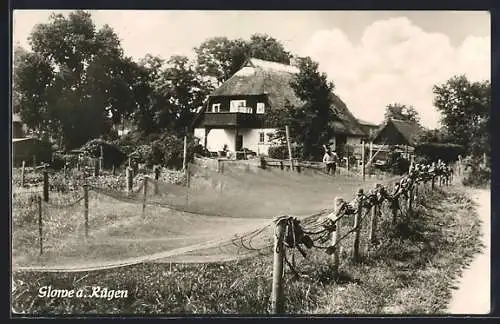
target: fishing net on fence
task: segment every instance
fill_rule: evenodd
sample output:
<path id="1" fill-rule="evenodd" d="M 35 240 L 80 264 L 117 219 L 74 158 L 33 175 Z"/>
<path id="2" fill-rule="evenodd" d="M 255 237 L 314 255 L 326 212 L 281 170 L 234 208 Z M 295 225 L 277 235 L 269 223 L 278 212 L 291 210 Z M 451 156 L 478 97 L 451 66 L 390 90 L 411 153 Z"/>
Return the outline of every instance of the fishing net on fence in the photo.
<path id="1" fill-rule="evenodd" d="M 273 234 L 272 218 L 284 214 L 296 216 L 307 223 L 331 211 L 335 196 L 352 197 L 360 186 L 373 187 L 369 181 L 363 182 L 358 179 L 333 178 L 319 174 L 311 174 L 284 172 L 278 169 L 262 170 L 244 167 L 243 171 L 227 166 L 222 173 L 195 164 L 190 170 L 189 187 L 148 179 L 146 189 L 140 183 L 130 192 L 101 188 L 94 186 L 88 186 L 88 236 L 85 236 L 85 222 L 83 200 L 76 201 L 78 195 L 56 202 L 43 203 L 46 228 L 54 225 L 55 229 L 47 229 L 57 243 L 51 244 L 47 243 L 43 255 L 36 255 L 37 224 L 30 228 L 33 234 L 30 254 L 18 248 L 13 255 L 14 267 L 21 270 L 54 271 L 78 271 L 102 269 L 145 262 L 221 262 L 271 253 Z M 14 228 L 14 237 L 19 235 Z"/>

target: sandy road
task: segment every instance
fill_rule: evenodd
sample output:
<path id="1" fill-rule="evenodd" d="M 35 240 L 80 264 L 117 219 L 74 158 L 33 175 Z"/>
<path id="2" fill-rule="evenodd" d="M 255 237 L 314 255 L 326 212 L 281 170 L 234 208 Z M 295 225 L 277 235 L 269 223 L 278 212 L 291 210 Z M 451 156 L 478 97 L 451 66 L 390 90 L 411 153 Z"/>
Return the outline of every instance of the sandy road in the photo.
<path id="1" fill-rule="evenodd" d="M 488 314 L 491 308 L 490 293 L 490 273 L 491 237 L 490 233 L 491 223 L 491 214 L 490 210 L 491 198 L 491 190 L 486 190 L 475 189 L 471 191 L 473 200 L 478 204 L 477 212 L 481 221 L 481 237 L 484 247 L 480 253 L 476 255 L 473 261 L 468 267 L 464 269 L 461 277 L 457 283 L 458 289 L 453 291 L 451 301 L 448 308 L 447 313 L 452 314 Z"/>

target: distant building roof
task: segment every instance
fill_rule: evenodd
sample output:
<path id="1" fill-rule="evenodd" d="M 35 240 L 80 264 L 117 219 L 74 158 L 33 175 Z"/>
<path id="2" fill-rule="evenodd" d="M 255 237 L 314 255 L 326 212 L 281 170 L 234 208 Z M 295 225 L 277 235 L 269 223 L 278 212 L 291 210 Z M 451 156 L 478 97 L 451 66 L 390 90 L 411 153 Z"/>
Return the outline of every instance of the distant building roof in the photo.
<path id="1" fill-rule="evenodd" d="M 358 118 L 357 119 L 358 123 L 365 126 L 379 127 L 381 125 L 377 124 L 363 120 L 362 120 Z"/>
<path id="2" fill-rule="evenodd" d="M 392 145 L 396 144 L 415 146 L 417 136 L 422 132 L 422 127 L 418 123 L 401 120 L 394 119 L 390 119 L 381 125 L 374 136 L 373 142 L 378 144 L 391 137 L 392 143 L 387 143 Z M 393 133 L 397 131 L 397 134 L 388 134 L 392 131 Z M 397 138 L 399 135 L 399 139 Z"/>

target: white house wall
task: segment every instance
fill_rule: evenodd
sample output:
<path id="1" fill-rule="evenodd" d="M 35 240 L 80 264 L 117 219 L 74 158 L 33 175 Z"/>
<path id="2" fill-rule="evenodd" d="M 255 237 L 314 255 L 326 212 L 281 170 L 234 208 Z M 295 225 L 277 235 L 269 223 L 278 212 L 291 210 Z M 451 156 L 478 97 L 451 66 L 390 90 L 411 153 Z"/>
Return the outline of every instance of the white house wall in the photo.
<path id="1" fill-rule="evenodd" d="M 207 144 L 207 149 L 214 152 L 221 151 L 226 143 L 227 144 L 228 150 L 233 152 L 235 149 L 235 130 L 229 129 L 213 129 L 208 133 Z M 205 130 L 202 128 L 196 128 L 194 132 L 194 136 L 199 138 L 202 146 L 205 140 Z"/>
<path id="2" fill-rule="evenodd" d="M 264 128 L 260 129 L 239 129 L 237 133 L 243 136 L 243 147 L 251 150 L 259 154 L 268 155 L 268 150 L 272 143 L 268 139 L 268 133 L 274 133 L 275 129 L 271 128 Z M 236 131 L 232 129 L 213 129 L 208 133 L 207 144 L 207 149 L 210 151 L 219 151 L 223 149 L 224 144 L 228 144 L 228 151 L 235 151 L 235 139 Z M 205 130 L 202 128 L 196 128 L 194 131 L 194 136 L 200 139 L 200 143 L 203 144 L 205 140 Z M 264 143 L 259 143 L 259 138 L 262 131 L 265 135 L 265 139 Z"/>
<path id="3" fill-rule="evenodd" d="M 261 155 L 268 155 L 268 150 L 272 143 L 268 139 L 268 133 L 274 133 L 276 129 L 272 128 L 262 128 L 260 129 L 240 129 L 239 134 L 243 135 L 243 147 L 251 150 Z M 264 139 L 265 137 L 264 143 L 259 143 L 260 132 L 264 133 Z"/>

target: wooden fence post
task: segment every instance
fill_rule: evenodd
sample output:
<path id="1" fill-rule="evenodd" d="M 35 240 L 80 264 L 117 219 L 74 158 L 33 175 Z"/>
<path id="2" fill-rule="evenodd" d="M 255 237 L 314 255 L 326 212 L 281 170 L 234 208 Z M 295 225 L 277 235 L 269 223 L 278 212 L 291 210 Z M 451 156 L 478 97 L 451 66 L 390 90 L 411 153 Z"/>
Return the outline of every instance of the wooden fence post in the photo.
<path id="1" fill-rule="evenodd" d="M 147 192 L 147 188 L 148 178 L 146 175 L 143 180 L 143 201 L 142 212 L 142 216 L 145 217 L 146 202 Z"/>
<path id="2" fill-rule="evenodd" d="M 431 184 L 431 189 L 433 190 L 435 187 L 435 177 L 436 176 L 432 175 Z"/>
<path id="3" fill-rule="evenodd" d="M 377 223 L 377 219 L 379 216 L 380 211 L 380 207 L 378 204 L 374 204 L 371 211 L 370 228 L 369 236 L 369 240 L 372 244 L 376 242 L 377 241 L 376 236 Z M 382 184 L 377 183 L 376 185 L 376 189 L 380 191 L 381 185 Z"/>
<path id="4" fill-rule="evenodd" d="M 392 224 L 395 225 L 397 221 L 397 214 L 399 207 L 399 196 L 396 196 L 391 202 L 392 219 Z M 395 189 L 399 188 L 398 187 L 398 184 L 395 184 Z"/>
<path id="5" fill-rule="evenodd" d="M 273 278 L 272 287 L 271 303 L 272 313 L 275 314 L 281 314 L 283 311 L 283 285 L 282 281 L 283 277 L 283 264 L 285 249 L 284 245 L 285 223 L 281 221 L 276 224 L 274 244 Z"/>
<path id="6" fill-rule="evenodd" d="M 103 169 L 103 165 L 104 155 L 103 150 L 103 146 L 101 143 L 100 147 L 100 151 L 99 164 L 99 172 L 102 173 Z"/>
<path id="7" fill-rule="evenodd" d="M 408 192 L 407 205 L 407 219 L 408 219 L 412 216 L 413 212 L 413 196 L 414 194 L 413 189 L 413 185 L 409 188 Z"/>
<path id="8" fill-rule="evenodd" d="M 132 193 L 133 181 L 132 175 L 132 171 L 131 167 L 127 167 L 126 170 L 126 175 L 127 191 L 128 193 Z"/>
<path id="9" fill-rule="evenodd" d="M 145 217 L 146 215 L 146 197 L 148 193 L 148 177 L 146 176 L 144 176 L 142 191 L 142 217 Z"/>
<path id="10" fill-rule="evenodd" d="M 280 169 L 283 170 L 284 170 L 284 165 L 283 161 L 279 161 L 280 165 Z"/>
<path id="11" fill-rule="evenodd" d="M 416 205 L 418 202 L 420 197 L 419 196 L 419 192 L 420 182 L 416 181 L 414 184 L 413 199 L 413 201 Z"/>
<path id="12" fill-rule="evenodd" d="M 113 164 L 112 167 L 112 175 L 115 176 L 116 175 L 116 171 L 115 164 Z"/>
<path id="13" fill-rule="evenodd" d="M 67 166 L 66 161 L 63 166 L 63 176 L 66 180 L 67 176 Z"/>
<path id="14" fill-rule="evenodd" d="M 42 200 L 40 196 L 37 196 L 38 209 L 38 213 L 39 233 L 39 239 L 40 255 L 44 254 L 43 253 L 43 236 L 42 209 Z"/>
<path id="15" fill-rule="evenodd" d="M 86 184 L 83 185 L 84 193 L 84 211 L 85 229 L 85 237 L 88 238 L 89 227 L 88 220 L 89 205 L 88 190 L 88 185 Z"/>
<path id="16" fill-rule="evenodd" d="M 154 173 L 154 181 L 155 179 L 154 187 L 154 194 L 157 195 L 158 195 L 159 192 L 158 183 L 160 175 L 160 170 L 159 166 L 154 165 L 156 166 L 153 167 Z"/>
<path id="17" fill-rule="evenodd" d="M 362 142 L 362 153 L 361 151 L 362 156 L 361 160 L 362 162 L 362 178 L 364 182 L 365 180 L 365 143 L 363 139 Z"/>
<path id="18" fill-rule="evenodd" d="M 49 200 L 49 184 L 48 173 L 47 171 L 43 171 L 43 198 L 45 202 L 48 202 Z"/>
<path id="19" fill-rule="evenodd" d="M 333 266 L 333 272 L 334 278 L 337 278 L 339 273 L 340 257 L 340 247 L 341 242 L 337 240 L 339 240 L 341 236 L 341 219 L 339 219 L 335 225 L 335 231 L 332 232 L 330 236 L 331 246 L 336 246 L 333 254 L 334 261 Z M 342 197 L 336 197 L 335 202 L 334 208 L 336 215 L 344 201 Z"/>
<path id="20" fill-rule="evenodd" d="M 359 252 L 360 237 L 361 227 L 361 221 L 363 209 L 363 196 L 364 194 L 363 189 L 359 189 L 357 194 L 358 198 L 358 209 L 355 215 L 354 226 L 355 229 L 354 234 L 355 234 L 353 248 L 353 253 L 352 257 L 355 262 L 358 262 L 360 257 Z"/>
<path id="21" fill-rule="evenodd" d="M 293 171 L 294 169 L 292 153 L 291 144 L 290 142 L 289 127 L 288 125 L 285 126 L 286 134 L 286 138 L 287 142 L 288 150 L 290 165 L 290 171 Z"/>
<path id="22" fill-rule="evenodd" d="M 24 187 L 25 183 L 25 162 L 23 159 L 21 169 L 21 187 Z"/>
<path id="23" fill-rule="evenodd" d="M 222 163 L 220 158 L 218 158 L 217 161 L 217 173 L 221 173 L 222 169 L 221 170 L 221 165 Z"/>
<path id="24" fill-rule="evenodd" d="M 183 170 L 185 170 L 186 169 L 187 161 L 186 162 L 187 158 L 187 135 L 185 135 L 184 138 L 183 156 Z"/>
<path id="25" fill-rule="evenodd" d="M 99 175 L 99 164 L 97 160 L 98 159 L 93 158 L 94 175 L 94 177 L 98 177 Z"/>

